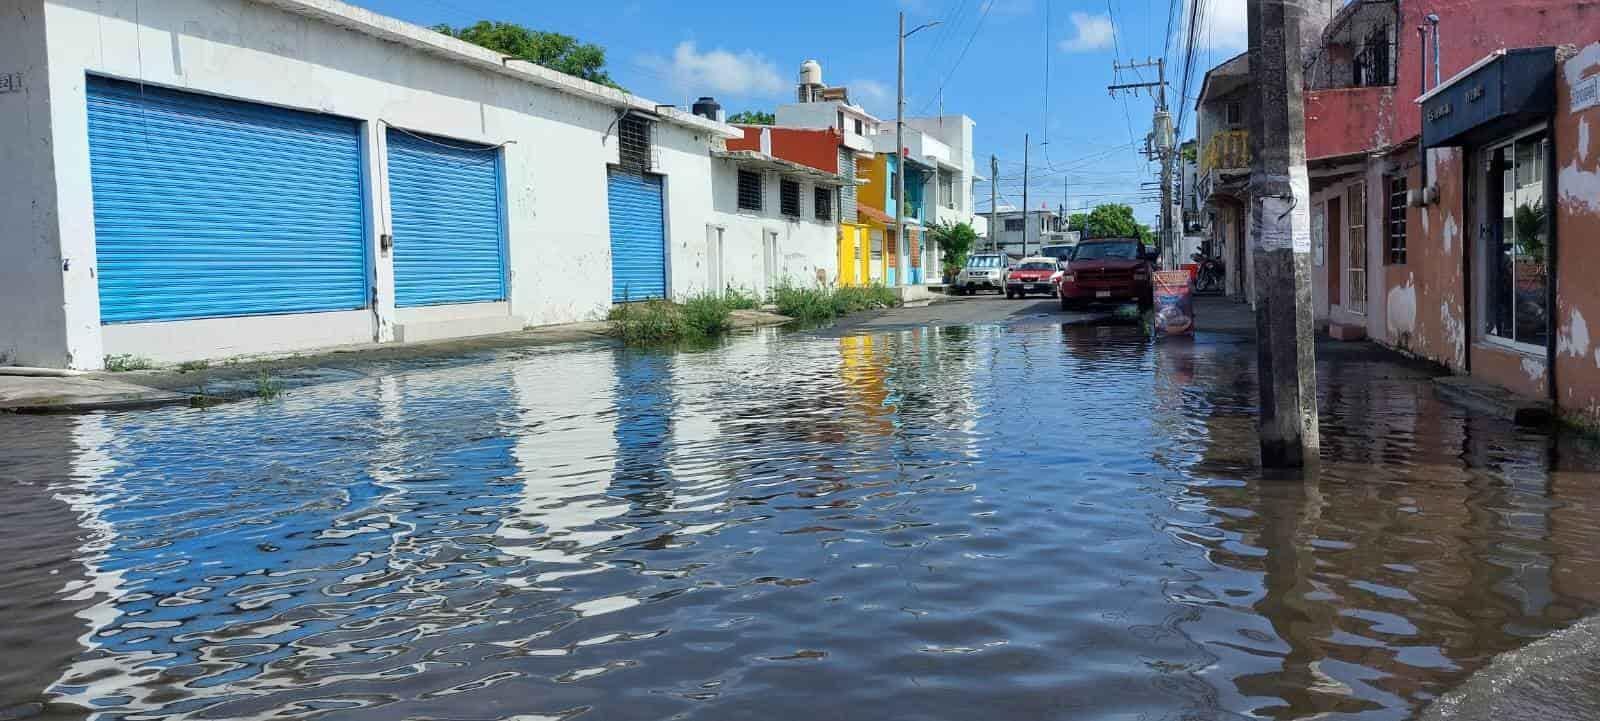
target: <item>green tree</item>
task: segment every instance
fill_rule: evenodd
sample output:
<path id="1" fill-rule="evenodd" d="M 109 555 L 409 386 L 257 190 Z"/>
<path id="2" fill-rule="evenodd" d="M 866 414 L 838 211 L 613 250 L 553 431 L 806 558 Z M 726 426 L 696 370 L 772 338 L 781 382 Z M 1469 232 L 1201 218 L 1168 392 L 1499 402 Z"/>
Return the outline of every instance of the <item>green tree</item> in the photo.
<path id="1" fill-rule="evenodd" d="M 1150 228 L 1140 223 L 1135 219 L 1131 206 L 1123 204 L 1104 204 L 1096 207 L 1088 214 L 1074 214 L 1071 218 L 1073 228 L 1082 231 L 1083 238 L 1139 238 L 1147 244 L 1152 244 L 1154 236 Z"/>
<path id="2" fill-rule="evenodd" d="M 942 251 L 942 268 L 946 276 L 952 275 L 965 265 L 968 255 L 978 239 L 978 235 L 970 224 L 944 222 L 930 229 L 929 234 Z"/>
<path id="3" fill-rule="evenodd" d="M 515 23 L 480 21 L 470 26 L 457 28 L 442 24 L 435 26 L 433 30 L 492 50 L 570 75 L 618 89 L 622 89 L 605 70 L 605 50 L 597 45 L 581 42 L 575 38 L 559 33 L 534 30 Z"/>
<path id="4" fill-rule="evenodd" d="M 728 117 L 727 122 L 731 124 L 766 125 L 776 125 L 775 114 L 770 112 L 755 110 L 745 110 Z"/>

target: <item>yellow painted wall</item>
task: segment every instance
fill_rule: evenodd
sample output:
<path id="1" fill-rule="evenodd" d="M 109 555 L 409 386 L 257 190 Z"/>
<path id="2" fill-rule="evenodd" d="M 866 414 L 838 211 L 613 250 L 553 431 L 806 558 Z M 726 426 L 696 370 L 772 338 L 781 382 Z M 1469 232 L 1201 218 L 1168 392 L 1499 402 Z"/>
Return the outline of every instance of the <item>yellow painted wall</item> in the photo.
<path id="1" fill-rule="evenodd" d="M 888 196 L 887 187 L 889 175 L 887 167 L 887 156 L 875 153 L 870 161 L 857 160 L 857 177 L 867 181 L 858 187 L 857 192 L 858 205 L 863 204 L 886 213 L 885 202 Z"/>
<path id="2" fill-rule="evenodd" d="M 869 276 L 870 238 L 867 226 L 858 224 L 840 223 L 838 236 L 839 272 L 837 284 L 841 286 L 858 286 L 867 284 Z"/>

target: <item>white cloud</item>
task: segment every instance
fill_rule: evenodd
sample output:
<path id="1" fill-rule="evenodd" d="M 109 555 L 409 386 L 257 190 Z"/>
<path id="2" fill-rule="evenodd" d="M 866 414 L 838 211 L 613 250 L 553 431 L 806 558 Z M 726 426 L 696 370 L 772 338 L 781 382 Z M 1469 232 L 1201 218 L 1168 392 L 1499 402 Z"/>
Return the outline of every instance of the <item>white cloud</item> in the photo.
<path id="1" fill-rule="evenodd" d="M 1196 48 L 1200 50 L 1232 51 L 1236 52 L 1246 50 L 1248 46 L 1247 0 L 1209 0 L 1206 11 L 1201 19 L 1201 25 L 1197 30 Z M 1174 48 L 1182 48 L 1186 46 L 1189 14 L 1195 3 L 1185 3 L 1181 23 L 1174 31 Z"/>
<path id="2" fill-rule="evenodd" d="M 875 80 L 863 79 L 857 79 L 850 82 L 846 85 L 855 96 L 853 100 L 868 104 L 877 104 L 891 101 L 891 91 L 886 85 Z"/>
<path id="3" fill-rule="evenodd" d="M 1109 14 L 1092 14 L 1081 12 L 1072 12 L 1070 19 L 1075 29 L 1074 36 L 1060 42 L 1060 49 L 1070 52 L 1082 52 L 1109 48 L 1113 46 L 1115 38 L 1115 27 Z"/>
<path id="4" fill-rule="evenodd" d="M 677 45 L 671 58 L 648 57 L 642 62 L 663 74 L 676 89 L 687 93 L 722 94 L 734 96 L 762 96 L 780 93 L 787 87 L 772 61 L 754 51 L 746 50 L 737 53 L 719 48 L 700 53 L 693 41 L 683 41 Z"/>

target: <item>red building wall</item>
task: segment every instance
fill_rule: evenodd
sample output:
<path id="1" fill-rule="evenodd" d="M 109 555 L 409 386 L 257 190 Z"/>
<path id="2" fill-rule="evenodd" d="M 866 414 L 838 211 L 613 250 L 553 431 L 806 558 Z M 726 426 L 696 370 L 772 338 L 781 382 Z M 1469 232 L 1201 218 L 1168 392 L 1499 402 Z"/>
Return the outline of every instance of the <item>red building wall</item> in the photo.
<path id="1" fill-rule="evenodd" d="M 731 139 L 726 142 L 728 150 L 747 150 L 760 152 L 762 133 L 770 136 L 770 154 L 775 157 L 804 165 L 831 173 L 838 173 L 838 149 L 842 142 L 842 135 L 834 129 L 805 129 L 752 125 L 739 125 L 745 132 L 743 139 Z"/>
<path id="2" fill-rule="evenodd" d="M 1595 281 L 1600 265 L 1600 105 L 1577 112 L 1570 111 L 1572 85 L 1600 74 L 1600 36 L 1586 46 L 1580 46 L 1577 56 L 1557 66 L 1557 112 L 1554 124 L 1555 151 L 1557 170 L 1557 251 L 1558 255 L 1556 324 L 1557 340 L 1556 377 L 1559 404 L 1565 412 L 1594 427 L 1600 427 L 1600 284 Z"/>
<path id="3" fill-rule="evenodd" d="M 1593 42 L 1600 27 L 1600 0 L 1398 0 L 1397 85 L 1386 88 L 1357 88 L 1306 92 L 1307 157 L 1314 159 L 1376 149 L 1408 140 L 1420 133 L 1420 109 L 1414 100 L 1422 94 L 1421 77 L 1423 57 L 1416 29 L 1430 12 L 1440 16 L 1441 80 L 1446 80 L 1496 49 Z M 1430 40 L 1427 61 L 1428 84 L 1433 86 L 1433 60 Z"/>

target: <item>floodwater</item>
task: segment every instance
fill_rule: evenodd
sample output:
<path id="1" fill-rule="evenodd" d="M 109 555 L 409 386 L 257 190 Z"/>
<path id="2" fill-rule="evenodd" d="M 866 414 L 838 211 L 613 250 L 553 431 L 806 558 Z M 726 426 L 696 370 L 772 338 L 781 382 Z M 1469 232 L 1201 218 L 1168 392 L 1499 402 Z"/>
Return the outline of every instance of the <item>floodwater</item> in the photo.
<path id="1" fill-rule="evenodd" d="M 1323 361 L 1324 461 L 1314 482 L 1263 481 L 1254 466 L 1253 348 L 1224 340 L 1152 343 L 1133 328 L 1042 325 L 944 327 L 846 338 L 764 331 L 704 351 L 529 350 L 291 390 L 272 402 L 80 416 L 0 418 L 0 717 L 436 719 L 1405 719 L 1500 653 L 1560 629 L 1600 606 L 1600 478 L 1591 448 L 1469 413 L 1436 399 L 1425 372 L 1357 354 Z"/>

